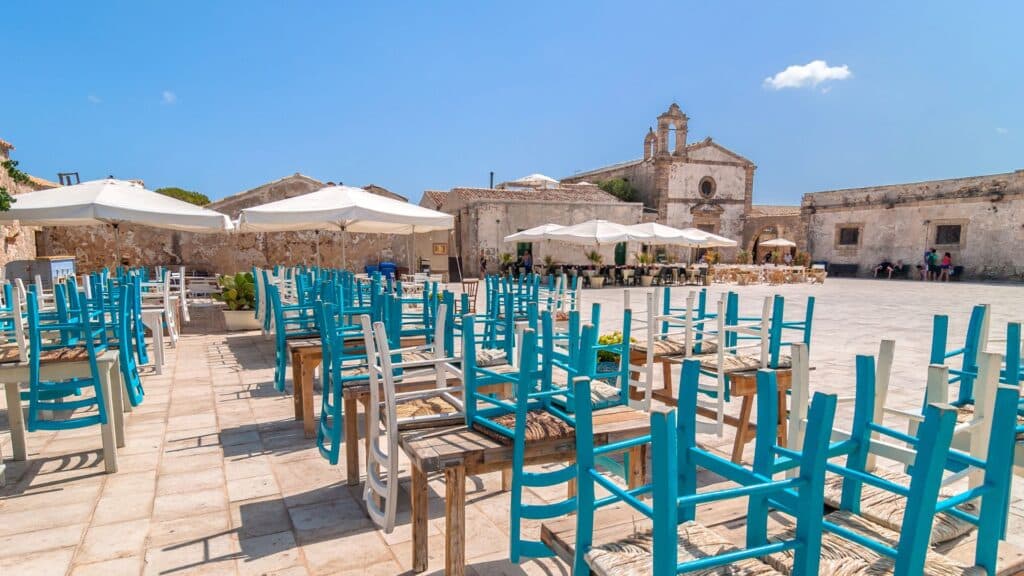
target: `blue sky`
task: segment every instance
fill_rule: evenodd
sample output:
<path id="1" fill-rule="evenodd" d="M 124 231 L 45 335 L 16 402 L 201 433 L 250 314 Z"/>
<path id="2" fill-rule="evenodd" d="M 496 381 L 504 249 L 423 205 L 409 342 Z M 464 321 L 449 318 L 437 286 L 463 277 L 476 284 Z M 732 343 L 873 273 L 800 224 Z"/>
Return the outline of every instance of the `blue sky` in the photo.
<path id="1" fill-rule="evenodd" d="M 0 27 L 5 52 L 0 100 L 0 137 L 17 145 L 14 156 L 28 172 L 54 180 L 58 171 L 79 171 L 86 180 L 106 176 L 144 179 L 149 187 L 182 186 L 219 198 L 298 171 L 324 180 L 379 184 L 416 200 L 424 190 L 486 184 L 491 169 L 499 182 L 537 171 L 558 177 L 640 156 L 646 127 L 675 100 L 690 117 L 690 140 L 711 137 L 756 162 L 755 203 L 797 203 L 802 193 L 819 190 L 1000 172 L 1024 168 L 1024 53 L 1019 36 L 1024 7 L 1022 2 L 364 2 L 171 2 L 4 2 Z M 849 75 L 810 86 L 775 89 L 764 81 L 789 67 L 817 60 Z"/>

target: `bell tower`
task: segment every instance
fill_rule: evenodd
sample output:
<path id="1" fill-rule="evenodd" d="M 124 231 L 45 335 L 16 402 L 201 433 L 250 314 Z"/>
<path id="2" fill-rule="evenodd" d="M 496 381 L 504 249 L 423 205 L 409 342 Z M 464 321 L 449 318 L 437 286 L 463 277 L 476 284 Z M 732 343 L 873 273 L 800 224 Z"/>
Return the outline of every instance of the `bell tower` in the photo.
<path id="1" fill-rule="evenodd" d="M 662 156 L 671 155 L 685 158 L 686 152 L 687 128 L 688 118 L 676 103 L 672 103 L 666 112 L 658 116 L 657 121 L 658 130 L 657 135 L 657 155 Z M 675 141 L 671 151 L 669 149 L 670 131 L 675 131 Z"/>

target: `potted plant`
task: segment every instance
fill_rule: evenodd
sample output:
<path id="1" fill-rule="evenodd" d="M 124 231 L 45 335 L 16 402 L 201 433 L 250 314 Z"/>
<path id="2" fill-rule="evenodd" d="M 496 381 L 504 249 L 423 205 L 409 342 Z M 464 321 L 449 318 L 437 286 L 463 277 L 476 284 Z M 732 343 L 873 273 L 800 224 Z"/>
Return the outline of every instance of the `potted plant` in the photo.
<path id="1" fill-rule="evenodd" d="M 514 263 L 515 258 L 513 254 L 506 252 L 504 252 L 499 254 L 500 269 L 502 274 L 509 274 Z"/>
<path id="2" fill-rule="evenodd" d="M 743 265 L 751 264 L 752 260 L 752 256 L 751 253 L 745 250 L 740 250 L 736 255 L 736 263 Z"/>
<path id="3" fill-rule="evenodd" d="M 811 257 L 809 253 L 804 251 L 798 251 L 795 256 L 793 262 L 794 265 L 799 266 L 806 268 L 810 265 L 811 261 Z"/>
<path id="4" fill-rule="evenodd" d="M 218 285 L 222 292 L 213 295 L 214 300 L 226 303 L 226 307 L 223 311 L 227 331 L 254 330 L 261 328 L 261 323 L 254 315 L 255 297 L 255 288 L 254 279 L 251 273 L 246 272 L 233 275 L 223 275 L 218 278 Z"/>
<path id="5" fill-rule="evenodd" d="M 635 261 L 638 267 L 640 285 L 644 287 L 652 286 L 653 278 L 650 267 L 655 262 L 655 256 L 650 252 L 641 252 L 634 255 Z"/>
<path id="6" fill-rule="evenodd" d="M 549 255 L 545 255 L 542 259 L 545 271 L 545 275 L 554 275 L 557 271 L 557 267 L 554 260 L 553 256 Z"/>
<path id="7" fill-rule="evenodd" d="M 603 257 L 598 250 L 593 250 L 584 254 L 594 268 L 593 270 L 589 271 L 590 281 L 591 288 L 602 288 L 605 280 L 606 279 L 597 272 L 603 261 Z"/>

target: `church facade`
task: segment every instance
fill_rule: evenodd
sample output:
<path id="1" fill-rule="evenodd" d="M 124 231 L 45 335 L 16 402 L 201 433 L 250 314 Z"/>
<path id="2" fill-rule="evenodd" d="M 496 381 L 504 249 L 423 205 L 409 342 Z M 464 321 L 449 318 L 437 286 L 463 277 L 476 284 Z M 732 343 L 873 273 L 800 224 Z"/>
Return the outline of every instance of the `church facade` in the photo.
<path id="1" fill-rule="evenodd" d="M 753 205 L 753 191 L 756 166 L 751 160 L 709 138 L 692 143 L 688 142 L 688 117 L 674 102 L 667 111 L 657 117 L 656 129 L 650 128 L 643 140 L 643 156 L 639 159 L 575 174 L 562 180 L 563 183 L 599 182 L 617 178 L 628 180 L 643 203 L 649 219 L 676 228 L 695 227 L 742 241 L 739 248 L 756 254 L 758 241 L 783 236 L 792 239 L 803 249 L 803 236 L 799 221 L 799 207 L 761 207 Z M 723 250 L 723 257 L 729 260 L 736 250 Z"/>

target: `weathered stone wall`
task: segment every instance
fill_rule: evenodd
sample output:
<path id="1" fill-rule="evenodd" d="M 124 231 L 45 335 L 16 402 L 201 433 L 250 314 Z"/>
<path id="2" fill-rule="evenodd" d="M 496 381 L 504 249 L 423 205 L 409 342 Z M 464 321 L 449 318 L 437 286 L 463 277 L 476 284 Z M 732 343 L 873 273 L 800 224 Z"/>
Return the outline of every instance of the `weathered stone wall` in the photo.
<path id="1" fill-rule="evenodd" d="M 790 215 L 773 215 L 747 216 L 743 226 L 742 241 L 740 247 L 751 254 L 755 261 L 761 262 L 768 249 L 760 248 L 755 251 L 755 244 L 761 242 L 777 238 L 783 238 L 793 241 L 796 245 L 796 250 L 804 252 L 808 251 L 807 244 L 806 227 L 801 215 L 799 213 Z"/>
<path id="2" fill-rule="evenodd" d="M 934 247 L 941 253 L 950 252 L 956 265 L 964 266 L 966 278 L 1024 280 L 1024 170 L 1005 174 L 805 194 L 802 204 L 803 218 L 807 225 L 808 245 L 813 258 L 840 263 L 857 263 L 862 276 L 884 259 L 918 265 L 925 250 Z M 936 244 L 936 227 L 947 224 L 961 225 L 960 243 L 953 245 Z M 842 227 L 856 227 L 860 229 L 858 246 L 839 246 L 838 230 Z"/>
<path id="3" fill-rule="evenodd" d="M 0 251 L 0 265 L 9 273 L 19 273 L 24 269 L 31 277 L 35 272 L 33 265 L 36 255 L 36 249 L 35 234 L 40 228 L 22 226 L 18 223 L 0 225 L 0 242 L 2 242 L 2 251 Z M 0 169 L 0 187 L 4 187 L 10 192 L 16 195 L 45 187 L 36 185 L 16 185 L 4 169 Z M 9 149 L 4 145 L 0 145 L 0 162 L 10 159 Z"/>
<path id="4" fill-rule="evenodd" d="M 120 229 L 120 252 L 123 260 L 133 265 L 184 265 L 190 270 L 212 273 L 231 273 L 257 266 L 314 264 L 317 235 L 314 231 L 278 233 L 214 234 L 196 234 L 122 225 Z M 382 260 L 391 260 L 402 266 L 410 264 L 410 250 L 415 243 L 431 243 L 430 235 L 419 233 L 416 237 L 332 232 L 319 233 L 321 261 L 323 265 L 340 267 L 342 263 L 342 245 L 344 241 L 348 269 L 361 271 L 366 264 L 374 264 Z M 91 271 L 114 263 L 115 241 L 112 228 L 104 226 L 72 228 L 46 228 L 41 236 L 40 249 L 42 255 L 75 255 L 79 270 Z M 324 183 L 298 173 L 213 203 L 209 207 L 236 219 L 242 209 L 311 192 L 324 187 Z"/>

